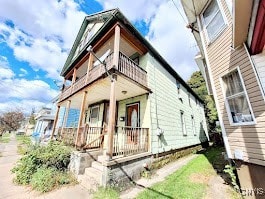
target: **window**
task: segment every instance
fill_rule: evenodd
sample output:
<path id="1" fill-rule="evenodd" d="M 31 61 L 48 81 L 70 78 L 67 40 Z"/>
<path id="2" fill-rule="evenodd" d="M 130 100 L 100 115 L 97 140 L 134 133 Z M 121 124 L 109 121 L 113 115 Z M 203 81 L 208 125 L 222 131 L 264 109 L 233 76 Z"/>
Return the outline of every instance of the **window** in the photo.
<path id="1" fill-rule="evenodd" d="M 90 114 L 90 123 L 94 123 L 98 121 L 99 111 L 99 106 L 93 106 L 95 107 L 91 107 Z"/>
<path id="2" fill-rule="evenodd" d="M 235 124 L 246 124 L 253 123 L 254 121 L 253 117 L 244 87 L 242 80 L 239 74 L 239 70 L 238 69 L 234 71 L 233 71 L 222 78 L 223 79 L 224 87 L 224 91 L 226 106 L 230 122 L 230 123 Z"/>
<path id="3" fill-rule="evenodd" d="M 190 108 L 191 106 L 191 99 L 189 98 L 191 98 L 189 93 L 188 96 L 188 100 Z"/>
<path id="4" fill-rule="evenodd" d="M 195 124 L 194 116 L 192 115 L 191 114 L 192 127 L 193 134 L 196 135 L 196 131 Z"/>
<path id="5" fill-rule="evenodd" d="M 212 0 L 208 6 L 204 11 L 202 14 L 202 18 L 203 26 L 206 31 L 208 36 L 208 40 L 211 41 L 215 39 L 220 32 L 224 29 L 226 25 L 222 14 L 218 5 L 217 0 Z"/>
<path id="6" fill-rule="evenodd" d="M 184 112 L 182 111 L 180 111 L 181 119 L 181 126 L 182 130 L 181 128 L 183 135 L 187 135 L 185 123 Z"/>

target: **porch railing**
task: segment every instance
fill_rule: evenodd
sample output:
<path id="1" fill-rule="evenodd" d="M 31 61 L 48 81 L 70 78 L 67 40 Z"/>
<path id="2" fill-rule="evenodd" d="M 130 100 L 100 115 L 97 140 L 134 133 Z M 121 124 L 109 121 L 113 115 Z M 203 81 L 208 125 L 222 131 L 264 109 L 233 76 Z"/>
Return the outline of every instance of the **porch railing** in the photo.
<path id="1" fill-rule="evenodd" d="M 148 128 L 134 127 L 117 127 L 117 128 L 116 132 L 114 136 L 113 151 L 113 159 L 121 157 L 128 156 L 145 152 L 148 152 L 149 144 L 149 130 Z"/>
<path id="2" fill-rule="evenodd" d="M 139 83 L 147 87 L 147 72 L 139 66 L 132 60 L 128 57 L 122 53 L 120 51 L 119 56 L 119 62 L 118 71 L 122 73 L 126 76 Z"/>
<path id="3" fill-rule="evenodd" d="M 59 100 L 61 101 L 80 90 L 89 84 L 93 82 L 106 73 L 106 70 L 109 70 L 113 68 L 112 62 L 113 58 L 113 54 L 110 54 L 104 61 L 106 65 L 106 67 L 102 64 L 95 66 L 89 71 L 88 75 L 86 74 L 79 79 L 71 86 L 64 89 L 61 94 Z M 138 83 L 146 87 L 147 87 L 147 72 L 143 69 L 127 56 L 120 52 L 119 55 L 119 63 L 118 68 L 116 68 L 120 73 L 124 75 Z"/>
<path id="4" fill-rule="evenodd" d="M 85 133 L 86 143 L 84 147 L 83 147 L 84 149 L 101 148 L 103 141 L 102 143 L 103 139 L 103 136 L 105 136 L 101 133 L 103 133 L 103 127 L 87 127 L 85 132 L 83 133 Z"/>

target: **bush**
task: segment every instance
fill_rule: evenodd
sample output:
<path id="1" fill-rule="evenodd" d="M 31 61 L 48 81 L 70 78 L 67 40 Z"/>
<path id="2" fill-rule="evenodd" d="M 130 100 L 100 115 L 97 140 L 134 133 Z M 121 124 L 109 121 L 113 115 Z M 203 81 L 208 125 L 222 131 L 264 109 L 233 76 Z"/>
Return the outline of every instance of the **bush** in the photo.
<path id="1" fill-rule="evenodd" d="M 30 147 L 26 154 L 19 160 L 17 165 L 11 171 L 16 174 L 14 180 L 17 184 L 26 185 L 31 184 L 33 188 L 39 191 L 44 192 L 48 191 L 58 185 L 64 184 L 68 184 L 74 181 L 72 176 L 66 172 L 68 165 L 70 161 L 70 157 L 71 149 L 58 142 L 50 142 L 47 146 L 43 146 L 35 145 Z"/>
<path id="2" fill-rule="evenodd" d="M 32 176 L 31 182 L 30 183 L 32 186 L 32 188 L 37 190 L 38 191 L 43 192 L 47 192 L 53 189 L 53 186 L 54 188 L 56 184 L 56 180 L 55 176 L 57 172 L 55 169 L 51 168 L 39 168 Z"/>
<path id="3" fill-rule="evenodd" d="M 59 171 L 53 168 L 39 168 L 33 175 L 30 183 L 33 189 L 34 189 L 41 192 L 46 192 L 50 191 L 56 187 L 60 186 L 61 185 L 68 184 L 76 182 L 73 176 L 69 173 Z"/>

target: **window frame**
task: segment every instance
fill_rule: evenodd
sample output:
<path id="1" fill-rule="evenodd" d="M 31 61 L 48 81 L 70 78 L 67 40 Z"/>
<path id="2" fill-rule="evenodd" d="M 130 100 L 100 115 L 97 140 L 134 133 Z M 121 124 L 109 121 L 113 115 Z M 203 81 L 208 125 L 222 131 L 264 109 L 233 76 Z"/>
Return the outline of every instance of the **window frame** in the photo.
<path id="1" fill-rule="evenodd" d="M 184 111 L 182 110 L 180 110 L 180 115 L 181 129 L 183 136 L 187 136 L 187 132 L 185 118 Z"/>
<path id="2" fill-rule="evenodd" d="M 256 123 L 255 115 L 254 114 L 251 104 L 249 100 L 248 94 L 245 85 L 244 80 L 241 73 L 239 66 L 237 66 L 237 67 L 225 74 L 221 76 L 219 80 L 220 80 L 221 88 L 223 94 L 225 106 L 227 114 L 229 120 L 230 126 L 240 126 L 251 125 L 255 125 Z M 228 101 L 230 99 L 232 99 L 244 95 L 246 99 L 249 109 L 251 116 L 253 119 L 253 121 L 249 122 L 242 122 L 234 123 L 233 120 L 231 113 L 231 110 Z M 224 77 L 235 71 L 237 71 L 238 75 L 241 82 L 240 82 L 242 86 L 243 90 L 242 92 L 234 94 L 235 95 L 226 97 L 226 91 L 224 85 L 225 84 L 223 78 Z"/>
<path id="3" fill-rule="evenodd" d="M 194 115 L 191 115 L 192 128 L 193 134 L 195 137 L 197 135 L 196 131 L 196 127 L 195 122 Z"/>
<path id="4" fill-rule="evenodd" d="M 101 106 L 98 105 L 90 107 L 89 124 L 90 123 L 94 123 L 95 121 L 94 120 L 97 120 L 97 123 L 99 121 L 100 107 Z M 93 109 L 97 109 L 98 113 L 97 111 L 97 117 L 93 117 L 92 119 L 92 115 Z M 93 119 L 93 122 L 92 120 Z"/>
<path id="5" fill-rule="evenodd" d="M 228 26 L 228 22 L 226 17 L 222 6 L 219 1 L 220 0 L 210 0 L 202 11 L 200 15 L 200 19 L 202 28 L 203 28 L 203 32 L 205 33 L 206 40 L 208 45 L 214 42 L 224 31 Z M 213 37 L 214 38 L 210 39 L 207 29 L 207 27 L 212 21 L 216 16 L 218 13 L 217 11 L 214 16 L 213 16 L 211 20 L 207 25 L 206 27 L 205 22 L 203 15 L 206 10 L 209 6 L 212 1 L 216 1 L 218 7 L 222 17 L 224 21 L 224 24 L 220 29 Z"/>

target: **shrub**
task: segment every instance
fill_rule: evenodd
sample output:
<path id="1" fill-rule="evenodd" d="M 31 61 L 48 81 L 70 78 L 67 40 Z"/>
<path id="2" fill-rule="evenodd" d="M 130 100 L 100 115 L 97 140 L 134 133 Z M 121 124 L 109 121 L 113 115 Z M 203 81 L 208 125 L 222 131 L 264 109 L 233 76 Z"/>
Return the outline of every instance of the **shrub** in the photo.
<path id="1" fill-rule="evenodd" d="M 43 192 L 47 192 L 53 189 L 53 186 L 54 188 L 56 184 L 56 180 L 55 176 L 57 172 L 55 169 L 51 168 L 39 168 L 32 176 L 31 182 L 30 183 L 32 186 L 32 188 L 37 190 L 38 191 Z"/>
<path id="2" fill-rule="evenodd" d="M 17 164 L 11 171 L 16 174 L 14 180 L 17 184 L 26 185 L 31 184 L 33 188 L 39 191 L 44 192 L 49 191 L 53 188 L 58 185 L 64 184 L 68 184 L 74 182 L 74 177 L 70 175 L 70 174 L 66 172 L 68 165 L 70 161 L 70 157 L 71 149 L 58 142 L 50 142 L 47 146 L 43 146 L 35 145 L 30 147 L 26 154 L 19 160 Z"/>

